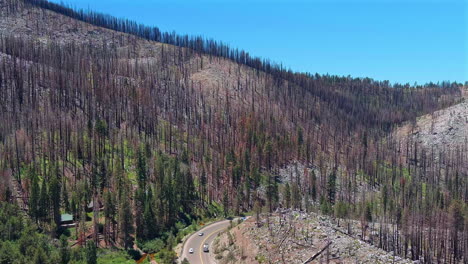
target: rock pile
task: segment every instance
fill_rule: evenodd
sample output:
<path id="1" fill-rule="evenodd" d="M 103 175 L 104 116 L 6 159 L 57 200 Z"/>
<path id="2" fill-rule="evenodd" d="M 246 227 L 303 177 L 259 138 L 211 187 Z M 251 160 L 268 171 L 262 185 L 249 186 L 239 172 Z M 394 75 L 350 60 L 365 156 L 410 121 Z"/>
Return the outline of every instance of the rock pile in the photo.
<path id="1" fill-rule="evenodd" d="M 409 260 L 400 258 L 364 242 L 357 238 L 346 235 L 328 217 L 291 210 L 283 210 L 269 216 L 263 215 L 258 223 L 254 217 L 225 233 L 216 240 L 215 245 L 217 252 L 216 258 L 219 263 L 304 263 L 310 259 L 310 263 L 413 263 Z"/>

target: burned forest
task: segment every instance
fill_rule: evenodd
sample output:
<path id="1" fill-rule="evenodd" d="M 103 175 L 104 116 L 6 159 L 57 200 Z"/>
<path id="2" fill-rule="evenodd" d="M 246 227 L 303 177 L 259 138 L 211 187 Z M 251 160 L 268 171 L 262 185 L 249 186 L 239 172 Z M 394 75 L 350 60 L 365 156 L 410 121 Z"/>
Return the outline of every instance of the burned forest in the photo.
<path id="1" fill-rule="evenodd" d="M 252 217 L 269 219 L 276 212 L 287 208 L 327 216 L 342 226 L 356 226 L 353 236 L 400 257 L 424 263 L 466 263 L 468 259 L 468 141 L 449 148 L 427 146 L 414 138 L 416 124 L 421 116 L 464 102 L 467 87 L 460 83 L 441 82 L 422 85 L 397 84 L 365 78 L 295 72 L 269 60 L 255 57 L 215 40 L 164 32 L 132 21 L 90 11 L 80 10 L 42 0 L 0 0 L 0 260 L 5 259 L 5 263 L 92 263 L 98 249 L 100 258 L 107 254 L 126 254 L 157 253 L 160 263 L 173 263 L 177 257 L 176 247 L 195 225 L 211 219 L 252 213 Z M 393 133 L 404 126 L 408 128 L 406 132 Z"/>

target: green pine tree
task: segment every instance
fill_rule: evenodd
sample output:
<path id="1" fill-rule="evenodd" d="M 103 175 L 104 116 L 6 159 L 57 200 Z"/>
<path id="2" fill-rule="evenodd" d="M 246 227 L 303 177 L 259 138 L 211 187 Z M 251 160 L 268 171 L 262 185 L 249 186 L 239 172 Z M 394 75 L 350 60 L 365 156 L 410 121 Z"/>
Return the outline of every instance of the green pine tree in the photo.
<path id="1" fill-rule="evenodd" d="M 49 195 L 52 209 L 52 213 L 53 219 L 56 225 L 59 226 L 60 224 L 60 201 L 61 201 L 60 197 L 61 189 L 60 184 L 57 178 L 55 175 L 51 177 L 49 187 Z"/>
<path id="2" fill-rule="evenodd" d="M 65 235 L 61 235 L 60 238 L 60 263 L 63 264 L 68 264 L 70 260 L 70 250 L 68 246 L 68 243 L 67 238 Z"/>
<path id="3" fill-rule="evenodd" d="M 122 196 L 122 197 L 119 210 L 119 219 L 120 233 L 120 237 L 124 245 L 124 248 L 127 249 L 130 245 L 131 239 L 130 235 L 133 231 L 133 219 L 131 210 L 129 200 L 126 196 L 126 192 L 124 192 Z"/>
<path id="4" fill-rule="evenodd" d="M 40 193 L 38 211 L 38 215 L 40 219 L 45 220 L 49 214 L 49 194 L 47 190 L 47 185 L 45 180 L 43 180 L 42 183 Z"/>
<path id="5" fill-rule="evenodd" d="M 97 249 L 96 245 L 94 241 L 88 240 L 86 246 L 86 263 L 89 264 L 97 264 Z"/>
<path id="6" fill-rule="evenodd" d="M 39 202 L 40 190 L 38 180 L 36 175 L 32 173 L 31 178 L 30 192 L 29 203 L 29 212 L 32 218 L 37 221 L 38 220 L 40 215 L 39 210 Z"/>
<path id="7" fill-rule="evenodd" d="M 285 204 L 286 208 L 290 208 L 291 204 L 291 192 L 289 183 L 286 183 L 284 190 L 284 196 Z"/>
<path id="8" fill-rule="evenodd" d="M 327 186 L 328 198 L 328 202 L 332 204 L 334 204 L 335 200 L 336 190 L 336 173 L 334 170 L 329 176 Z"/>

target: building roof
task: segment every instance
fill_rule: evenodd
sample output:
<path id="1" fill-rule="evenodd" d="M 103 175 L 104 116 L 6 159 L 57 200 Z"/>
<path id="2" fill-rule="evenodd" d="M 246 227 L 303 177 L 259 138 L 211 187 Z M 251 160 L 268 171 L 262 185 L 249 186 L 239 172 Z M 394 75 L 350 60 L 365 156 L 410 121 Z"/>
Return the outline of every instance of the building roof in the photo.
<path id="1" fill-rule="evenodd" d="M 61 222 L 73 221 L 73 215 L 69 214 L 61 214 Z"/>

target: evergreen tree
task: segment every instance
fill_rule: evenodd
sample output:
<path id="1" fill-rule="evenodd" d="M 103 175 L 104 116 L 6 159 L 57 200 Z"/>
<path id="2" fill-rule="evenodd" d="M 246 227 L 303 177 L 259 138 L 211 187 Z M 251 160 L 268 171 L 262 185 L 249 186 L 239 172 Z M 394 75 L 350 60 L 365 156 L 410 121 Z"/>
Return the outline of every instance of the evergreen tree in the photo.
<path id="1" fill-rule="evenodd" d="M 328 215 L 332 213 L 332 208 L 330 203 L 328 199 L 323 196 L 321 196 L 320 201 L 320 209 L 322 213 L 323 214 Z"/>
<path id="2" fill-rule="evenodd" d="M 204 169 L 202 169 L 202 171 L 200 175 L 200 180 L 199 191 L 201 200 L 203 204 L 205 203 L 206 195 L 207 179 L 206 174 Z"/>
<path id="3" fill-rule="evenodd" d="M 146 199 L 145 191 L 140 188 L 139 188 L 135 191 L 134 200 L 135 215 L 136 231 L 136 237 L 139 239 L 145 239 L 145 232 L 146 226 L 144 225 L 144 221 L 143 214 L 145 209 Z"/>
<path id="4" fill-rule="evenodd" d="M 227 191 L 225 189 L 223 197 L 223 203 L 224 217 L 227 217 L 229 212 L 229 200 Z"/>
<path id="5" fill-rule="evenodd" d="M 21 256 L 16 247 L 12 242 L 8 241 L 0 241 L 0 263 L 3 264 L 21 264 L 21 257 L 25 256 Z"/>
<path id="6" fill-rule="evenodd" d="M 29 212 L 32 218 L 37 221 L 41 215 L 39 210 L 40 210 L 39 206 L 40 194 L 40 190 L 38 180 L 36 175 L 32 173 L 31 178 L 30 192 L 29 203 Z"/>
<path id="7" fill-rule="evenodd" d="M 69 197 L 68 191 L 66 185 L 66 179 L 64 176 L 62 186 L 62 198 L 63 206 L 65 210 L 65 212 L 70 212 L 71 210 L 70 206 Z"/>
<path id="8" fill-rule="evenodd" d="M 293 183 L 292 186 L 292 192 L 291 190 L 292 196 L 292 204 L 293 208 L 298 209 L 296 208 L 302 209 L 302 205 L 301 203 L 302 199 L 301 194 L 299 187 L 296 183 Z"/>
<path id="9" fill-rule="evenodd" d="M 309 190 L 312 200 L 316 201 L 317 197 L 317 181 L 315 173 L 315 171 L 312 171 L 310 175 L 310 190 Z"/>
<path id="10" fill-rule="evenodd" d="M 34 255 L 33 262 L 35 264 L 47 264 L 48 262 L 48 258 L 43 249 L 42 246 L 38 246 L 36 250 Z"/>
<path id="11" fill-rule="evenodd" d="M 70 260 L 70 251 L 68 245 L 67 238 L 65 235 L 61 235 L 60 238 L 60 263 L 63 264 L 68 264 Z"/>
<path id="12" fill-rule="evenodd" d="M 49 214 L 49 194 L 47 189 L 47 185 L 45 180 L 43 180 L 40 192 L 39 202 L 38 213 L 40 219 L 45 220 Z"/>
<path id="13" fill-rule="evenodd" d="M 240 213 L 241 208 L 243 203 L 244 203 L 244 198 L 245 200 L 244 194 L 242 190 L 242 188 L 238 188 L 236 198 L 236 215 L 239 215 Z"/>
<path id="14" fill-rule="evenodd" d="M 289 183 L 286 183 L 284 190 L 284 196 L 285 204 L 286 208 L 290 208 L 291 206 L 291 192 Z"/>
<path id="15" fill-rule="evenodd" d="M 60 216 L 61 218 L 60 211 L 60 199 L 61 187 L 56 175 L 53 175 L 50 180 L 49 189 L 49 195 L 51 203 L 53 220 L 58 227 L 60 224 Z"/>
<path id="16" fill-rule="evenodd" d="M 90 240 L 91 241 L 87 241 L 86 248 L 86 263 L 89 264 L 97 264 L 97 248 L 95 242 Z"/>
<path id="17" fill-rule="evenodd" d="M 143 151 L 139 148 L 137 152 L 137 164 L 136 168 L 137 172 L 137 176 L 138 184 L 140 188 L 144 189 L 146 185 L 147 175 L 146 155 L 145 155 Z"/>
<path id="18" fill-rule="evenodd" d="M 336 170 L 329 175 L 327 186 L 328 198 L 328 202 L 332 204 L 334 204 L 335 200 L 336 190 Z"/>
<path id="19" fill-rule="evenodd" d="M 7 185 L 5 192 L 4 199 L 6 202 L 10 202 L 12 198 L 12 192 L 9 185 L 8 187 Z"/>
<path id="20" fill-rule="evenodd" d="M 364 217 L 365 221 L 369 223 L 370 221 L 371 223 L 373 219 L 372 216 L 372 206 L 371 202 L 367 202 L 365 205 L 364 213 Z"/>
<path id="21" fill-rule="evenodd" d="M 127 249 L 130 245 L 131 239 L 130 235 L 133 231 L 133 219 L 129 201 L 129 199 L 125 197 L 125 191 L 122 197 L 119 210 L 119 219 L 120 233 L 120 237 L 124 245 L 124 248 Z"/>
<path id="22" fill-rule="evenodd" d="M 340 218 L 343 219 L 347 217 L 348 213 L 348 207 L 346 203 L 340 201 L 335 204 L 335 217 L 339 218 L 338 219 L 338 227 L 339 225 L 339 220 Z"/>
<path id="23" fill-rule="evenodd" d="M 450 220 L 451 228 L 452 226 L 451 233 L 452 240 L 453 256 L 454 260 L 459 260 L 462 254 L 462 252 L 459 246 L 458 242 L 460 234 L 464 229 L 464 221 L 465 223 L 463 212 L 463 203 L 458 200 L 452 200 L 452 201 L 449 208 Z"/>
<path id="24" fill-rule="evenodd" d="M 274 211 L 273 210 L 278 201 L 278 184 L 274 175 L 270 174 L 268 176 L 267 194 L 266 192 L 269 210 L 270 213 Z"/>
<path id="25" fill-rule="evenodd" d="M 260 185 L 261 179 L 261 175 L 257 167 L 254 167 L 252 170 L 251 174 L 251 178 L 253 182 L 254 187 L 255 191 Z"/>
<path id="26" fill-rule="evenodd" d="M 144 234 L 143 235 L 144 239 L 152 239 L 156 237 L 158 232 L 157 224 L 154 209 L 154 202 L 151 188 L 150 188 L 147 196 L 143 216 L 143 224 L 145 228 Z"/>
<path id="27" fill-rule="evenodd" d="M 111 233 L 110 230 L 112 227 L 112 231 L 114 235 L 112 238 L 116 239 L 115 238 L 115 224 L 114 226 L 115 220 L 116 211 L 115 202 L 115 194 L 112 193 L 108 191 L 106 191 L 104 196 L 105 202 L 104 206 L 105 228 L 105 235 L 106 243 L 109 243 Z"/>

